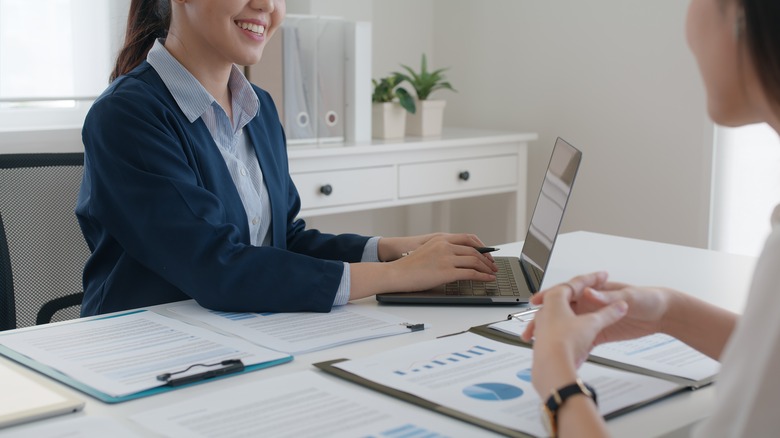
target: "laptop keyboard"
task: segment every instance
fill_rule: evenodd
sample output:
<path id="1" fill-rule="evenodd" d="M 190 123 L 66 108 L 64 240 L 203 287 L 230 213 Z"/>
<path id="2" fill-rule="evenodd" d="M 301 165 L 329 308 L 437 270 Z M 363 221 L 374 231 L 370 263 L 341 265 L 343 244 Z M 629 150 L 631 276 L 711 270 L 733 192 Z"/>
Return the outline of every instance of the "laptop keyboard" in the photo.
<path id="1" fill-rule="evenodd" d="M 445 285 L 445 295 L 492 296 L 515 296 L 520 295 L 519 289 L 513 277 L 509 259 L 497 258 L 496 261 L 499 270 L 496 274 L 496 281 L 486 282 L 467 280 L 461 280 L 449 283 Z"/>

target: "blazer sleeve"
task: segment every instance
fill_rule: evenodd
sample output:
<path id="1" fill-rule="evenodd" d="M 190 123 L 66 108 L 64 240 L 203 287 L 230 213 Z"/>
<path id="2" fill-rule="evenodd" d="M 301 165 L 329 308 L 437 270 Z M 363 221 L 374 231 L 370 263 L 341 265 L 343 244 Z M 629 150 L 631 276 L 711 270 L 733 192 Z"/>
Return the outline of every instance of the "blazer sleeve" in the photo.
<path id="1" fill-rule="evenodd" d="M 222 184 L 212 176 L 227 171 L 215 144 L 205 145 L 181 116 L 150 93 L 137 90 L 102 97 L 93 107 L 83 130 L 88 172 L 87 229 L 94 227 L 88 239 L 91 247 L 104 258 L 109 270 L 103 287 L 127 294 L 155 294 L 143 284 L 169 284 L 208 308 L 227 311 L 330 311 L 343 271 L 343 263 L 335 260 L 340 248 L 340 239 L 305 230 L 302 221 L 289 220 L 290 249 L 250 246 L 239 225 L 243 211 L 236 217 L 235 203 L 240 201 L 234 187 Z M 287 192 L 292 208 L 283 210 L 290 217 L 299 204 L 292 181 Z M 348 238 L 350 247 L 359 243 Z"/>

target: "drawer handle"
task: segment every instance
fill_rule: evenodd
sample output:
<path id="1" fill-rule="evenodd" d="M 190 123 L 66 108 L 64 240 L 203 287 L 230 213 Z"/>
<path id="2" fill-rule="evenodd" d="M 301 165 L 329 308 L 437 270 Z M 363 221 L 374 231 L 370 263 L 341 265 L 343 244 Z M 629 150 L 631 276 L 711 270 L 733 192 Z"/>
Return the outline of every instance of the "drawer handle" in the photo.
<path id="1" fill-rule="evenodd" d="M 333 190 L 332 186 L 330 184 L 326 184 L 326 185 L 321 186 L 319 191 L 326 196 L 328 196 L 332 194 Z"/>
<path id="2" fill-rule="evenodd" d="M 459 173 L 458 177 L 460 180 L 467 181 L 470 179 L 470 173 L 467 171 L 463 171 Z"/>

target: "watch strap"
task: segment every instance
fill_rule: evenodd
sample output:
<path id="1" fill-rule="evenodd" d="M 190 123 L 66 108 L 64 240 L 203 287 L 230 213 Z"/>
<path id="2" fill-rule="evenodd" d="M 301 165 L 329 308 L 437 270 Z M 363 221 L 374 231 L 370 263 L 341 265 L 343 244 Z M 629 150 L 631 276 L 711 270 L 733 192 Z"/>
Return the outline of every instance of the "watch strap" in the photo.
<path id="1" fill-rule="evenodd" d="M 590 398 L 597 404 L 597 396 L 593 387 L 583 382 L 581 379 L 577 378 L 575 382 L 553 391 L 544 404 L 552 418 L 551 419 L 553 430 L 557 430 L 557 415 L 559 410 L 563 405 L 567 399 L 575 395 L 582 394 Z"/>

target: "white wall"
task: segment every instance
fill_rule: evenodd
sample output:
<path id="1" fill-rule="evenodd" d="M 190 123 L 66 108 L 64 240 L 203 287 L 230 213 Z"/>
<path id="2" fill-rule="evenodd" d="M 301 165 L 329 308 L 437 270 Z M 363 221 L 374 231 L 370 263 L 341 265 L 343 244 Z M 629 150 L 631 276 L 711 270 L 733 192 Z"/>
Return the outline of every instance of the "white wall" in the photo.
<path id="1" fill-rule="evenodd" d="M 601 0 L 593 2 L 574 0 L 539 1 L 529 0 L 488 0 L 478 4 L 463 0 L 435 0 L 434 44 L 437 66 L 451 66 L 449 78 L 460 93 L 446 96 L 448 103 L 445 124 L 539 132 L 540 138 L 529 156 L 529 201 L 534 200 L 556 135 L 564 137 L 584 151 L 583 163 L 563 229 L 580 229 L 703 247 L 707 245 L 713 125 L 707 121 L 704 94 L 695 64 L 684 40 L 684 22 L 688 2 L 677 0 Z"/>
<path id="2" fill-rule="evenodd" d="M 554 139 L 558 134 L 584 150 L 584 159 L 563 230 L 587 230 L 703 247 L 707 245 L 713 125 L 707 121 L 703 91 L 694 62 L 686 47 L 683 28 L 687 2 L 678 0 L 599 0 L 591 2 L 576 0 L 481 0 L 287 0 L 289 12 L 340 16 L 373 22 L 373 77 L 398 69 L 398 63 L 417 65 L 421 53 L 426 52 L 433 67 L 449 66 L 448 77 L 459 92 L 439 94 L 448 101 L 444 124 L 450 125 L 538 132 L 541 139 L 533 145 L 529 158 L 529 202 L 534 201 Z M 420 231 L 415 226 L 421 210 L 402 208 L 310 219 L 310 224 L 328 231 L 391 235 Z M 485 225 L 485 210 L 508 199 L 501 195 L 478 201 L 454 203 L 453 230 L 475 232 L 491 243 L 501 241 L 506 237 L 496 234 L 506 226 Z M 8 144 L 0 140 L 0 151 Z"/>
<path id="3" fill-rule="evenodd" d="M 678 0 L 599 0 L 591 3 L 574 0 L 486 0 L 479 2 L 460 0 L 320 0 L 309 2 L 321 12 L 329 10 L 342 15 L 356 5 L 370 6 L 374 32 L 374 77 L 396 69 L 399 62 L 416 65 L 423 49 L 434 67 L 449 67 L 448 77 L 459 92 L 438 94 L 448 100 L 445 125 L 539 132 L 540 137 L 529 153 L 529 203 L 533 203 L 556 136 L 562 136 L 585 151 L 583 164 L 563 227 L 564 231 L 580 229 L 703 247 L 707 246 L 709 214 L 713 127 L 706 115 L 703 89 L 683 35 L 687 2 Z M 503 237 L 494 234 L 504 226 L 485 226 L 483 213 L 508 200 L 501 195 L 477 201 L 455 203 L 453 207 L 453 230 L 475 232 L 490 242 Z M 328 222 L 311 221 L 325 229 L 347 230 L 374 221 L 370 215 L 330 218 Z M 408 217 L 387 211 L 381 218 L 394 215 L 400 224 Z"/>

